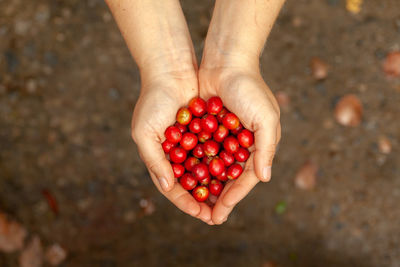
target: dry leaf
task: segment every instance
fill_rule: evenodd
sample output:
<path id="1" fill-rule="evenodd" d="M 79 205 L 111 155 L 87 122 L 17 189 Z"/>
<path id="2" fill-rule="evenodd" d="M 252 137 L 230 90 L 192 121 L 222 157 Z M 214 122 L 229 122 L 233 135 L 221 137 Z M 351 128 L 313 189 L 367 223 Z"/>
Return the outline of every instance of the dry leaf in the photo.
<path id="1" fill-rule="evenodd" d="M 16 222 L 8 220 L 6 215 L 0 212 L 0 252 L 10 253 L 22 249 L 27 232 L 23 226 Z"/>
<path id="2" fill-rule="evenodd" d="M 378 143 L 379 151 L 384 154 L 390 154 L 392 149 L 392 146 L 390 140 L 385 136 L 381 136 L 379 139 Z"/>
<path id="3" fill-rule="evenodd" d="M 314 188 L 316 184 L 316 177 L 318 169 L 318 166 L 314 163 L 310 161 L 307 161 L 298 171 L 295 178 L 295 183 L 296 187 L 297 187 L 304 190 L 310 190 Z"/>
<path id="4" fill-rule="evenodd" d="M 340 99 L 336 105 L 334 113 L 335 118 L 338 123 L 345 126 L 350 126 L 354 127 L 359 125 L 361 121 L 362 117 L 363 110 L 361 102 L 357 96 L 352 94 L 351 94 L 344 96 Z"/>
<path id="5" fill-rule="evenodd" d="M 25 248 L 21 253 L 19 259 L 19 261 L 20 267 L 40 267 L 42 266 L 43 256 L 43 251 L 40 239 L 36 236 L 34 236 L 27 246 Z"/>
<path id="6" fill-rule="evenodd" d="M 363 0 L 346 0 L 346 9 L 350 12 L 354 14 L 358 14 L 361 10 L 361 6 L 363 2 Z"/>
<path id="7" fill-rule="evenodd" d="M 329 67 L 327 63 L 326 63 L 322 60 L 319 58 L 315 57 L 311 59 L 310 64 L 312 75 L 316 80 L 322 80 L 326 78 L 328 74 Z"/>
<path id="8" fill-rule="evenodd" d="M 58 265 L 65 260 L 67 256 L 67 252 L 58 244 L 54 244 L 48 248 L 47 249 L 45 254 L 45 258 L 48 263 L 53 266 L 57 266 Z"/>
<path id="9" fill-rule="evenodd" d="M 390 77 L 400 77 L 400 51 L 395 51 L 397 52 L 392 52 L 387 55 L 383 63 L 383 69 L 387 76 Z"/>

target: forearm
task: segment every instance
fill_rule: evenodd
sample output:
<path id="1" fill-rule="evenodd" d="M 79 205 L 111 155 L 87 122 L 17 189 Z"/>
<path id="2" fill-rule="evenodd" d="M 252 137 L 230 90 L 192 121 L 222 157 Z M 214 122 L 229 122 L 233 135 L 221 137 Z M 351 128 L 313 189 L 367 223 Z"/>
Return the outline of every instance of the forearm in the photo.
<path id="1" fill-rule="evenodd" d="M 247 65 L 253 67 L 258 68 L 259 57 L 263 49 L 264 44 L 269 34 L 283 4 L 285 0 L 217 0 L 215 6 L 213 16 L 209 28 L 205 44 L 203 58 L 201 68 L 212 68 L 227 65 L 235 66 L 236 65 Z"/>
<path id="2" fill-rule="evenodd" d="M 180 4 L 178 0 L 106 0 L 131 53 L 140 69 L 141 75 L 149 76 L 160 73 L 185 71 L 192 72 L 196 69 L 196 60 L 189 32 L 187 26 Z"/>

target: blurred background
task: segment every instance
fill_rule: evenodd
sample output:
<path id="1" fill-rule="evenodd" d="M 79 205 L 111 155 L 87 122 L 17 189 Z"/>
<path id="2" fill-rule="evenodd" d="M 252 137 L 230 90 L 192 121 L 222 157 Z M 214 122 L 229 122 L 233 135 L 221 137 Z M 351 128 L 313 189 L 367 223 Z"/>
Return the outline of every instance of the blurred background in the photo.
<path id="1" fill-rule="evenodd" d="M 153 185 L 130 137 L 131 114 L 139 93 L 140 82 L 138 71 L 103 0 L 0 0 L 0 266 L 129 266 L 400 266 L 400 157 L 399 153 L 400 135 L 400 2 L 396 0 L 375 1 L 315 0 L 287 1 L 270 36 L 261 60 L 263 76 L 278 98 L 282 111 L 282 141 L 274 162 L 272 182 L 258 185 L 237 207 L 224 225 L 211 227 L 182 213 L 161 195 Z M 199 59 L 212 11 L 213 1 L 186 0 L 182 3 Z"/>

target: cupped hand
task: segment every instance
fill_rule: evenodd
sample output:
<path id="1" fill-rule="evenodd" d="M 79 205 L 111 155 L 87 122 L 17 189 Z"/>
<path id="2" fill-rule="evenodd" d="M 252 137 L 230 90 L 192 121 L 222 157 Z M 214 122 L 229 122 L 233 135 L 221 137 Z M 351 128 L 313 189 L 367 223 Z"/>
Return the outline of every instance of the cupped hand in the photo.
<path id="1" fill-rule="evenodd" d="M 253 147 L 251 147 L 251 155 L 245 165 L 242 175 L 236 180 L 228 182 L 215 204 L 212 211 L 212 221 L 216 224 L 220 224 L 225 221 L 236 204 L 242 200 L 260 180 L 266 182 L 271 179 L 271 171 L 272 163 L 276 148 L 281 136 L 280 117 L 279 107 L 275 99 L 273 94 L 265 83 L 259 71 L 248 70 L 248 68 L 231 67 L 221 67 L 217 68 L 201 68 L 199 74 L 200 96 L 205 99 L 215 95 L 219 96 L 227 108 L 238 116 L 244 127 L 254 132 L 255 138 L 255 142 Z"/>
<path id="2" fill-rule="evenodd" d="M 170 162 L 167 159 L 161 145 L 165 139 L 164 134 L 165 129 L 174 123 L 177 110 L 183 106 L 187 106 L 188 102 L 194 97 L 198 95 L 198 85 L 196 73 L 189 71 L 187 72 L 175 72 L 165 73 L 147 78 L 142 78 L 142 84 L 141 93 L 134 110 L 132 122 L 132 136 L 138 147 L 139 153 L 146 166 L 155 185 L 162 194 L 180 209 L 184 212 L 209 224 L 213 224 L 211 220 L 211 208 L 203 203 L 199 203 L 191 196 L 189 192 L 182 188 L 180 184 L 176 183 Z"/>

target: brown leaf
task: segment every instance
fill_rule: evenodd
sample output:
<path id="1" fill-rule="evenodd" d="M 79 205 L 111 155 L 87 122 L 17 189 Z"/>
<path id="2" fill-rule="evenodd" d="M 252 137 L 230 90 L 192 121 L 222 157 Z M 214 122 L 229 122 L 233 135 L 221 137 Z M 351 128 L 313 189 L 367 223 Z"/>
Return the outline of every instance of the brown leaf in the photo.
<path id="1" fill-rule="evenodd" d="M 357 96 L 352 94 L 351 94 L 344 96 L 340 99 L 336 105 L 334 113 L 335 118 L 338 123 L 345 126 L 350 126 L 354 127 L 359 125 L 361 121 L 363 112 L 363 110 L 361 102 Z"/>
<path id="2" fill-rule="evenodd" d="M 387 55 L 383 63 L 383 70 L 388 77 L 400 77 L 400 51 L 394 51 L 396 52 L 392 52 Z"/>
<path id="3" fill-rule="evenodd" d="M 298 171 L 295 178 L 295 183 L 296 187 L 297 187 L 304 190 L 309 190 L 313 189 L 316 185 L 316 177 L 318 169 L 318 166 L 314 163 L 310 161 L 307 161 Z"/>
<path id="4" fill-rule="evenodd" d="M 38 267 L 42 266 L 43 256 L 43 251 L 42 247 L 41 242 L 38 236 L 34 236 L 25 248 L 21 253 L 19 259 L 19 263 L 20 267 Z"/>
<path id="5" fill-rule="evenodd" d="M 322 60 L 319 58 L 315 57 L 311 59 L 310 64 L 312 75 L 316 80 L 321 80 L 325 79 L 328 75 L 329 65 Z"/>
<path id="6" fill-rule="evenodd" d="M 8 220 L 6 215 L 0 212 L 0 252 L 10 253 L 22 249 L 27 232 L 25 228 L 17 222 Z"/>
<path id="7" fill-rule="evenodd" d="M 58 244 L 53 244 L 52 246 L 48 247 L 45 254 L 45 258 L 48 263 L 53 266 L 57 266 L 58 265 L 65 260 L 67 256 L 67 252 Z"/>
<path id="8" fill-rule="evenodd" d="M 381 136 L 378 141 L 378 143 L 379 151 L 384 154 L 390 154 L 392 149 L 392 146 L 390 140 L 385 136 Z"/>

